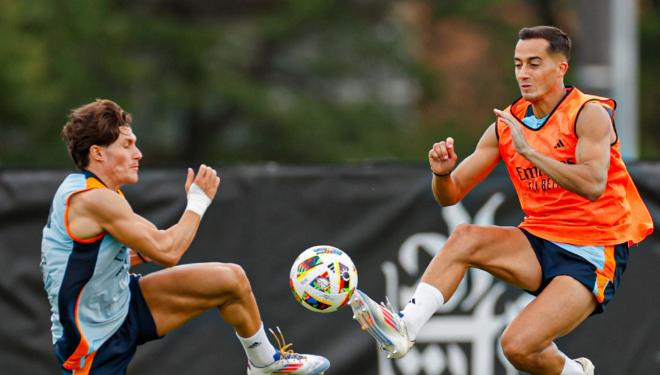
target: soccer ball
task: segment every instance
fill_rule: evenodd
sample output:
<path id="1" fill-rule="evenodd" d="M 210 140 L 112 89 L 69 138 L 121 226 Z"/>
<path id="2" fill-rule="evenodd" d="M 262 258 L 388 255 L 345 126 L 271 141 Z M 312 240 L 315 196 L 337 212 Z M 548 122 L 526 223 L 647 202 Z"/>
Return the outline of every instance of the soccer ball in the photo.
<path id="1" fill-rule="evenodd" d="M 347 304 L 357 286 L 358 279 L 356 267 L 348 255 L 335 247 L 324 245 L 310 247 L 305 250 L 296 258 L 291 269 L 289 283 L 295 300 L 308 309 L 315 312 L 327 313 L 336 311 Z"/>

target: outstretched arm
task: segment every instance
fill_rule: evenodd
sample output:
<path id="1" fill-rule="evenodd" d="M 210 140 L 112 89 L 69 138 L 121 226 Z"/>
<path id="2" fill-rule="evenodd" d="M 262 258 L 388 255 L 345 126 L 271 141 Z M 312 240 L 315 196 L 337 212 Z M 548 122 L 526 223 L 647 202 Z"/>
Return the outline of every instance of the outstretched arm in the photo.
<path id="1" fill-rule="evenodd" d="M 134 212 L 126 200 L 111 190 L 105 189 L 95 189 L 79 194 L 72 203 L 72 210 L 76 211 L 75 220 L 85 223 L 85 228 L 95 228 L 98 233 L 105 231 L 109 233 L 121 243 L 164 266 L 172 266 L 177 264 L 181 257 L 188 249 L 197 232 L 201 219 L 201 212 L 190 204 L 176 224 L 164 230 L 160 230 L 152 223 Z M 195 199 L 191 194 L 191 188 L 199 194 L 199 188 L 205 194 L 209 202 L 215 197 L 220 181 L 216 173 L 212 168 L 202 165 L 196 177 L 190 169 L 186 183 L 186 189 L 190 201 Z"/>
<path id="2" fill-rule="evenodd" d="M 429 162 L 433 175 L 432 188 L 435 199 L 442 206 L 447 206 L 455 204 L 459 201 L 494 169 L 500 159 L 495 124 L 491 124 L 481 137 L 474 152 L 464 160 L 455 168 L 458 158 L 454 148 L 454 142 L 452 138 L 434 144 L 429 153 Z"/>
<path id="3" fill-rule="evenodd" d="M 576 132 L 578 139 L 576 150 L 576 164 L 572 165 L 563 163 L 548 156 L 531 147 L 527 142 L 522 134 L 521 126 L 513 116 L 506 112 L 495 110 L 495 114 L 502 119 L 510 129 L 516 151 L 523 156 L 541 170 L 560 186 L 566 189 L 592 201 L 596 200 L 604 193 L 607 181 L 607 172 L 609 168 L 610 154 L 610 144 L 615 138 L 614 131 L 611 125 L 611 119 L 603 107 L 597 104 L 591 103 L 585 105 L 576 123 Z"/>

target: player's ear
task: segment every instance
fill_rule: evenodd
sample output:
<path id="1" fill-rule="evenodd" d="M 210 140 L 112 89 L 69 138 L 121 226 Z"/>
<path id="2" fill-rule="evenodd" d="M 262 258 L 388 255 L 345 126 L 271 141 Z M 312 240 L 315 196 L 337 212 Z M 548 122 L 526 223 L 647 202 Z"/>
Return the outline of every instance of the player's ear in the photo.
<path id="1" fill-rule="evenodd" d="M 568 70 L 569 66 L 568 62 L 564 60 L 562 61 L 560 61 L 558 65 L 559 73 L 563 76 L 565 76 Z"/>
<path id="2" fill-rule="evenodd" d="M 90 160 L 94 160 L 98 162 L 100 162 L 104 159 L 103 151 L 102 147 L 101 147 L 97 145 L 92 145 L 89 150 L 89 154 Z"/>

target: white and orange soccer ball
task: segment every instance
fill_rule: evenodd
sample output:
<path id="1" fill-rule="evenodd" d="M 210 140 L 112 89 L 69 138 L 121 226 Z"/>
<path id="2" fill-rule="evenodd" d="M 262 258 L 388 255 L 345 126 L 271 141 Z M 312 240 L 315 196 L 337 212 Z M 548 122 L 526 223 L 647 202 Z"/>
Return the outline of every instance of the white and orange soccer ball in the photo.
<path id="1" fill-rule="evenodd" d="M 340 249 L 325 245 L 318 245 L 306 249 L 296 258 L 291 269 L 289 283 L 295 300 L 310 311 L 325 313 L 337 311 L 348 303 L 357 286 L 358 278 L 356 267 L 349 256 Z"/>

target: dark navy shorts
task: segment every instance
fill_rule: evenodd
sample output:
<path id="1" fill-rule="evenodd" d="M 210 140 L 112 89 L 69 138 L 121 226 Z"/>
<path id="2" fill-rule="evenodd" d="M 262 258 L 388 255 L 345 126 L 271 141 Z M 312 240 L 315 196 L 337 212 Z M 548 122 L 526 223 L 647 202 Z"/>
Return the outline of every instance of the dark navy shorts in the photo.
<path id="1" fill-rule="evenodd" d="M 593 314 L 602 313 L 618 287 L 627 264 L 629 252 L 629 248 L 627 243 L 605 246 L 584 246 L 559 243 L 543 239 L 532 234 L 519 227 L 529 241 L 541 266 L 542 272 L 542 279 L 541 286 L 536 291 L 527 291 L 535 296 L 541 293 L 555 277 L 565 275 L 573 278 L 581 283 L 594 294 L 598 304 Z"/>
<path id="2" fill-rule="evenodd" d="M 137 346 L 158 338 L 155 322 L 142 294 L 139 284 L 140 275 L 131 274 L 129 287 L 131 294 L 129 310 L 124 322 L 119 328 L 95 353 L 91 367 L 85 374 L 98 375 L 110 375 L 125 374 L 129 363 L 135 354 Z M 72 375 L 73 371 L 62 369 L 62 374 Z M 83 373 L 77 369 L 76 374 Z"/>

